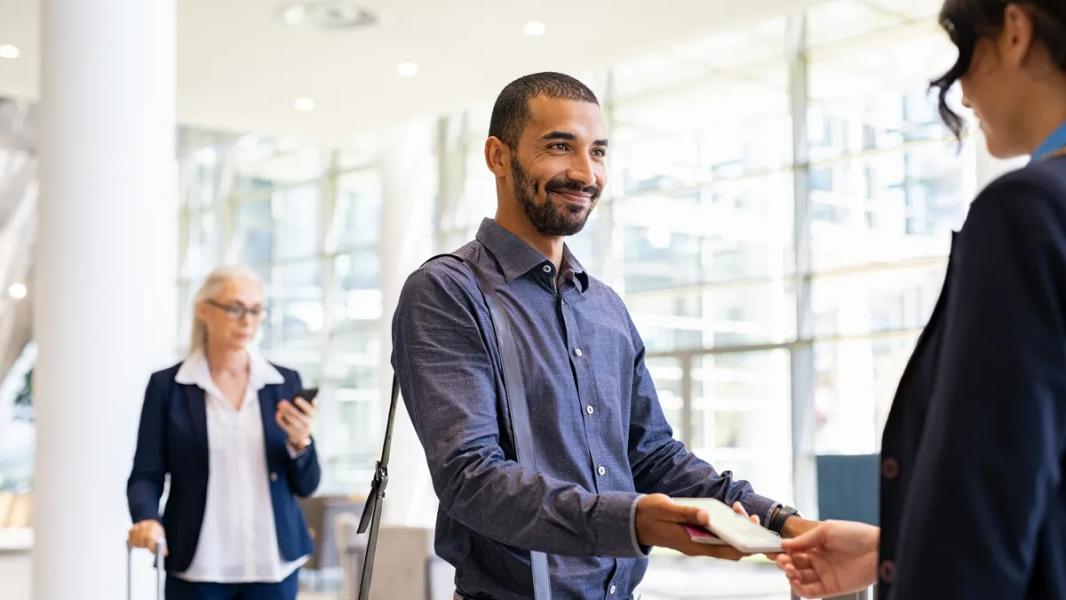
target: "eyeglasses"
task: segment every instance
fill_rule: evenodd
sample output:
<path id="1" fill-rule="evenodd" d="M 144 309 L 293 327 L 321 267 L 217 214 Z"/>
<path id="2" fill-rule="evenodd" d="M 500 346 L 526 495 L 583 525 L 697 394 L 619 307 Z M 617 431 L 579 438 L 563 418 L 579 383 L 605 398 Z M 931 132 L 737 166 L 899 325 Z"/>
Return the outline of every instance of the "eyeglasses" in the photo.
<path id="1" fill-rule="evenodd" d="M 234 304 L 224 304 L 211 299 L 207 299 L 206 303 L 223 311 L 230 320 L 237 321 L 242 320 L 246 315 L 251 316 L 253 320 L 260 321 L 266 318 L 267 314 L 267 308 L 260 306 L 250 308 L 238 303 Z"/>

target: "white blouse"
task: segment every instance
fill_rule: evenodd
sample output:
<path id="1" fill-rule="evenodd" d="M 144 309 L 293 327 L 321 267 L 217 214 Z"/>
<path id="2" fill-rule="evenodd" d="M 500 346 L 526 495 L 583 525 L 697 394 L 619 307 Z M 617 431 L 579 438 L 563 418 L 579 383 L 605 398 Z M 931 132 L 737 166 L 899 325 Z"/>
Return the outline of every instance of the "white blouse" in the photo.
<path id="1" fill-rule="evenodd" d="M 189 569 L 175 575 L 186 581 L 225 583 L 276 582 L 284 580 L 309 559 L 307 555 L 292 561 L 283 561 L 279 551 L 269 485 L 264 433 L 258 393 L 265 385 L 283 383 L 285 378 L 255 349 L 250 347 L 249 383 L 239 411 L 227 400 L 213 381 L 205 355 L 201 350 L 193 353 L 183 362 L 175 378 L 178 383 L 196 385 L 205 392 L 209 454 L 209 473 L 204 514 L 197 546 Z"/>

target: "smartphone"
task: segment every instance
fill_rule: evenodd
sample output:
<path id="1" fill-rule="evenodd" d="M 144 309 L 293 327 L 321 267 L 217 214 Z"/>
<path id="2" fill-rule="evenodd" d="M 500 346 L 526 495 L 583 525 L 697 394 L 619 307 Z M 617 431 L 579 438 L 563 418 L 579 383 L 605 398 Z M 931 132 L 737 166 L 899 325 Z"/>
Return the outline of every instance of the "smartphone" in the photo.
<path id="1" fill-rule="evenodd" d="M 300 390 L 296 395 L 296 397 L 302 398 L 313 406 L 315 405 L 315 399 L 319 390 L 316 386 L 311 388 L 305 388 Z M 299 408 L 293 401 L 293 405 Z"/>
<path id="2" fill-rule="evenodd" d="M 705 510 L 709 514 L 710 522 L 706 529 L 690 527 L 684 527 L 694 542 L 718 544 L 722 541 L 743 552 L 750 554 L 772 552 L 781 552 L 780 537 L 776 534 L 734 512 L 732 508 L 716 499 L 708 498 L 675 498 L 675 503 L 687 506 L 692 506 Z"/>

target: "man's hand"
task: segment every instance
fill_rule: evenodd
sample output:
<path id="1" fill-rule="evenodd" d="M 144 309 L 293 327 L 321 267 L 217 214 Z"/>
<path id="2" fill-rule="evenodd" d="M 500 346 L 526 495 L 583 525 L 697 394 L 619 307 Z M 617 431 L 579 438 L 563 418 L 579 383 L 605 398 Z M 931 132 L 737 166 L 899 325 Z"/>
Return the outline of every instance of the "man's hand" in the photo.
<path id="1" fill-rule="evenodd" d="M 708 556 L 730 560 L 737 560 L 749 555 L 726 545 L 702 544 L 691 540 L 681 525 L 705 527 L 710 523 L 709 515 L 701 509 L 679 505 L 666 495 L 660 494 L 652 494 L 642 497 L 637 505 L 635 518 L 637 539 L 641 545 L 655 546 L 671 548 L 691 556 Z M 733 507 L 738 513 L 747 515 L 737 502 Z M 756 518 L 752 516 L 753 521 L 758 522 Z"/>
<path id="2" fill-rule="evenodd" d="M 793 539 L 783 540 L 782 545 L 786 553 L 777 556 L 776 561 L 788 578 L 794 593 L 805 598 L 818 598 L 845 594 L 864 589 L 876 581 L 879 537 L 879 528 L 864 524 L 844 521 L 827 521 Z"/>

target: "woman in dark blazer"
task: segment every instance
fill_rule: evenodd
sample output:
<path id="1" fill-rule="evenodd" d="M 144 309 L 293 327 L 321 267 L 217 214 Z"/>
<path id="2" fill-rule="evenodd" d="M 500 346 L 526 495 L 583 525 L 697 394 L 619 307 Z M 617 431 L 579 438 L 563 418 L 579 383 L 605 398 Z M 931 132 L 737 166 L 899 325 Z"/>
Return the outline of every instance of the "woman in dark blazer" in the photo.
<path id="1" fill-rule="evenodd" d="M 128 539 L 133 546 L 154 548 L 157 541 L 166 541 L 167 600 L 210 599 L 294 600 L 297 592 L 299 568 L 312 552 L 312 541 L 294 496 L 310 496 L 320 481 L 320 468 L 310 432 L 314 406 L 297 395 L 302 385 L 297 372 L 267 363 L 251 343 L 265 314 L 261 285 L 253 271 L 243 267 L 223 267 L 210 274 L 195 298 L 192 348 L 184 362 L 152 375 L 147 388 L 132 471 L 126 488 L 133 524 Z M 159 505 L 167 475 L 171 479 L 166 507 L 161 518 Z"/>
<path id="2" fill-rule="evenodd" d="M 945 105 L 944 94 L 957 81 L 961 82 L 965 105 L 976 113 L 993 156 L 1031 155 L 1030 165 L 995 181 L 974 200 L 963 228 L 955 237 L 942 295 L 904 373 L 885 428 L 882 446 L 880 528 L 845 522 L 828 522 L 783 545 L 789 553 L 778 558 L 798 595 L 819 598 L 860 589 L 878 581 L 880 599 L 1066 599 L 1066 225 L 1066 0 L 947 0 L 940 21 L 959 50 L 959 61 L 935 86 L 941 89 L 941 113 L 957 135 L 962 121 Z"/>

